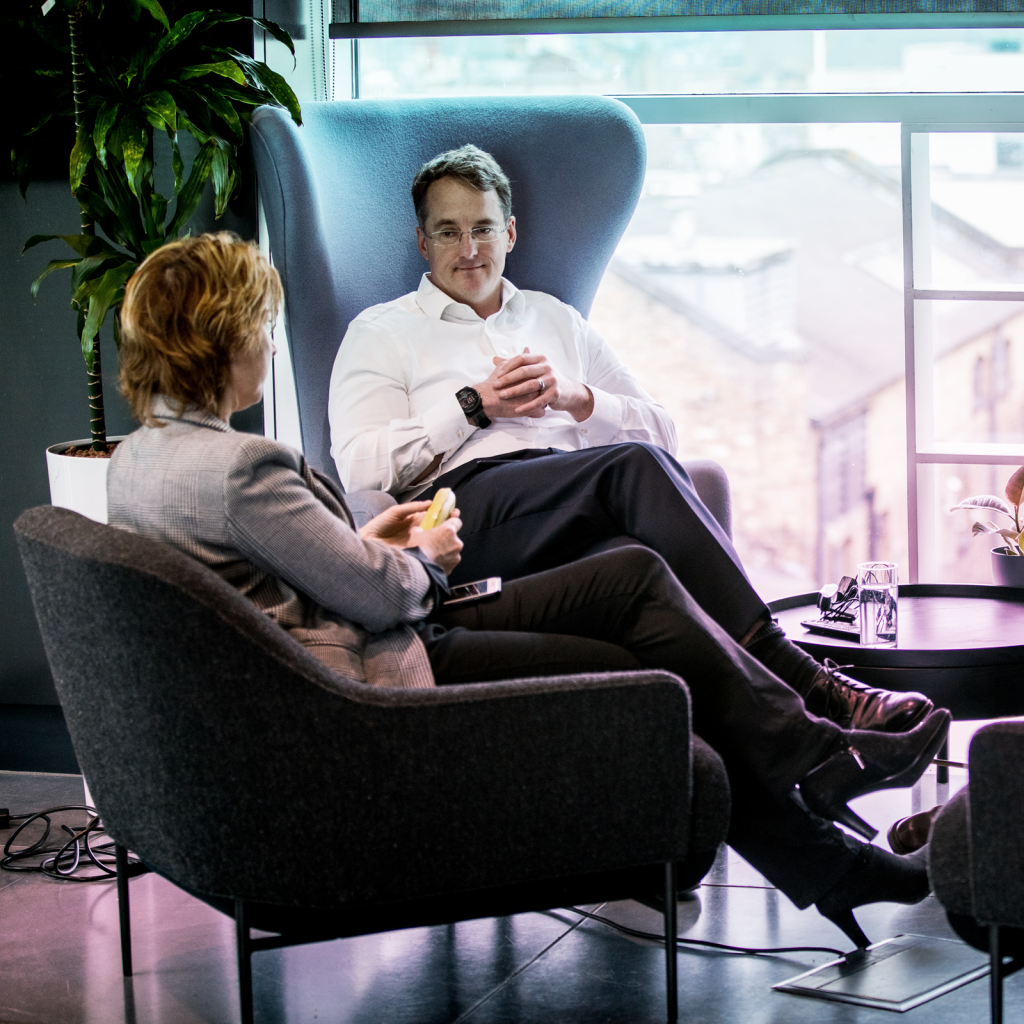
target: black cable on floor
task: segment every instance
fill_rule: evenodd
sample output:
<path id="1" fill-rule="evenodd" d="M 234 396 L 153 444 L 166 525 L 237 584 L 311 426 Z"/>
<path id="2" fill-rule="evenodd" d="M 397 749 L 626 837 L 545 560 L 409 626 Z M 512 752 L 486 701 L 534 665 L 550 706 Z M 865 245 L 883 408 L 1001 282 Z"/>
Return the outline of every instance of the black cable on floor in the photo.
<path id="1" fill-rule="evenodd" d="M 677 944 L 699 946 L 745 955 L 769 955 L 796 952 L 818 952 L 829 953 L 839 957 L 846 956 L 843 952 L 834 948 L 805 946 L 770 948 L 750 948 L 727 945 L 704 940 L 677 938 Z M 605 917 L 574 907 L 568 907 L 567 909 L 586 918 L 599 922 L 629 936 L 664 943 L 665 936 L 628 927 Z"/>
<path id="2" fill-rule="evenodd" d="M 95 844 L 96 837 L 106 835 L 96 809 L 87 805 L 64 805 L 25 815 L 10 815 L 10 820 L 21 820 L 20 824 L 4 845 L 0 868 L 14 872 L 38 872 L 58 880 L 76 882 L 110 881 L 116 877 L 114 846 L 113 840 Z M 85 811 L 90 816 L 85 827 L 76 830 L 63 823 L 59 829 L 69 837 L 60 845 L 46 847 L 53 828 L 51 816 L 67 811 Z M 38 819 L 46 824 L 43 833 L 37 841 L 21 850 L 12 851 L 12 846 L 22 831 Z M 92 863 L 99 873 L 85 875 L 77 872 Z M 29 858 L 39 858 L 30 863 Z M 132 865 L 139 863 L 133 859 Z"/>

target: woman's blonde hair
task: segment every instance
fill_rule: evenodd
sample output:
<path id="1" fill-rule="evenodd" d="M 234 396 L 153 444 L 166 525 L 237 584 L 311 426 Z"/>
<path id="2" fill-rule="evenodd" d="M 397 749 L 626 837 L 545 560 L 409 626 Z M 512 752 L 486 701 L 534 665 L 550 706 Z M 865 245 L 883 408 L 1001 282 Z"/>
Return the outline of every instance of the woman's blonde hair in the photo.
<path id="1" fill-rule="evenodd" d="M 128 282 L 120 319 L 122 340 L 119 355 L 121 389 L 138 421 L 156 426 L 150 407 L 154 395 L 161 394 L 175 406 L 179 415 L 188 407 L 216 415 L 229 382 L 232 359 L 258 350 L 262 342 L 261 327 L 276 319 L 283 296 L 278 274 L 259 250 L 228 231 L 169 242 L 149 255 Z"/>

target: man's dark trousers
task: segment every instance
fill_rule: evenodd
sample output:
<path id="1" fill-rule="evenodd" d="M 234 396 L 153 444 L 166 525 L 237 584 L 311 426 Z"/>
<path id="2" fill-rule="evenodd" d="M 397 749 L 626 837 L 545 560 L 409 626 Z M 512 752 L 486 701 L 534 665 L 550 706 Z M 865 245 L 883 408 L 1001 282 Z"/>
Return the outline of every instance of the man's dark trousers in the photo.
<path id="1" fill-rule="evenodd" d="M 453 584 L 493 576 L 514 579 L 574 561 L 617 538 L 630 537 L 658 552 L 699 605 L 736 640 L 769 612 L 750 584 L 730 540 L 701 501 L 683 467 L 663 450 L 645 443 L 626 443 L 572 452 L 549 449 L 533 449 L 471 461 L 439 477 L 419 498 L 428 498 L 442 486 L 455 490 L 464 525 L 460 533 L 465 545 L 461 562 L 451 577 Z"/>

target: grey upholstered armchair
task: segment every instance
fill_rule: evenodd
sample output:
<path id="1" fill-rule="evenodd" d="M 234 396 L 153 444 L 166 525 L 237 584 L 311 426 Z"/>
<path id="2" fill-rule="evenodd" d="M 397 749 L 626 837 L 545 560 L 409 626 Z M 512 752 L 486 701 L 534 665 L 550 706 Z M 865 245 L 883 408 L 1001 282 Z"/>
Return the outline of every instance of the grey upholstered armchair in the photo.
<path id="1" fill-rule="evenodd" d="M 251 118 L 252 145 L 272 255 L 285 291 L 285 322 L 295 378 L 304 454 L 312 467 L 336 479 L 327 416 L 329 381 L 335 355 L 350 321 L 362 310 L 415 289 L 425 266 L 416 249 L 410 185 L 418 166 L 441 151 L 471 142 L 492 153 L 510 176 L 520 239 L 507 261 L 507 275 L 518 287 L 549 292 L 587 316 L 607 265 L 633 213 L 643 184 L 646 156 L 642 125 L 625 105 L 603 97 L 565 96 L 374 101 L 365 100 L 305 104 L 303 127 L 296 127 L 280 108 L 260 107 Z M 716 462 L 684 462 L 701 497 L 727 533 L 731 528 L 728 481 Z M 391 502 L 385 494 L 359 495 L 349 503 L 365 517 Z"/>
<path id="2" fill-rule="evenodd" d="M 1006 721 L 986 726 L 975 735 L 970 746 L 970 783 L 943 808 L 932 827 L 929 854 L 929 871 L 934 893 L 947 912 L 952 927 L 968 943 L 991 954 L 991 1024 L 1002 1024 L 1002 979 L 1024 966 L 1024 721 Z"/>
<path id="3" fill-rule="evenodd" d="M 255 950 L 387 930 L 636 896 L 661 895 L 696 884 L 709 867 L 728 827 L 728 781 L 720 758 L 690 732 L 689 692 L 677 677 L 658 671 L 573 676 L 415 690 L 373 688 L 331 672 L 213 571 L 168 546 L 47 506 L 24 512 L 15 529 L 46 650 L 78 759 L 118 852 L 124 970 L 131 974 L 125 849 L 182 888 L 234 917 L 237 929 L 243 1022 L 252 1022 L 250 956 Z M 669 1018 L 676 1020 L 675 942 L 666 944 Z M 277 839 L 303 833 L 313 854 L 303 858 Z M 675 899 L 666 899 L 666 935 L 675 936 Z M 277 934 L 252 939 L 250 926 Z"/>

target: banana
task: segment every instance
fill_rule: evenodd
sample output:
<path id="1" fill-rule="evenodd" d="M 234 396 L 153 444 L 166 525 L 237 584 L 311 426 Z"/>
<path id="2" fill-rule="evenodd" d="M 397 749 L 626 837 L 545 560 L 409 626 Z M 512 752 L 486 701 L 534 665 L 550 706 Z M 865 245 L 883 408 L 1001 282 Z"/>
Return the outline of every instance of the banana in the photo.
<path id="1" fill-rule="evenodd" d="M 455 506 L 456 498 L 454 491 L 448 488 L 441 488 L 436 494 L 421 523 L 421 528 L 425 530 L 439 526 L 447 520 Z"/>

